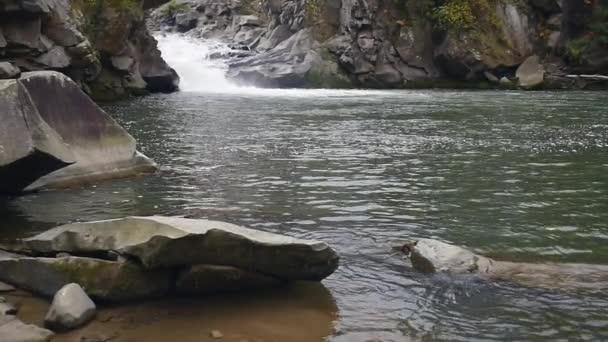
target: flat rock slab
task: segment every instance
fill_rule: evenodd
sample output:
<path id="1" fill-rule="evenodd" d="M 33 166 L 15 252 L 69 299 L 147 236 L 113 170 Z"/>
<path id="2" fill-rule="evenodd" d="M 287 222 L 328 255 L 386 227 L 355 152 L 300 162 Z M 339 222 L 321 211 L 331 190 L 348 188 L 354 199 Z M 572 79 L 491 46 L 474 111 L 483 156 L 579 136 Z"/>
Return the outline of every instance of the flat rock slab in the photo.
<path id="1" fill-rule="evenodd" d="M 103 254 L 108 251 L 113 251 L 128 258 L 134 258 L 147 269 L 162 269 L 202 264 L 223 265 L 287 280 L 321 280 L 333 273 L 338 266 L 339 258 L 335 251 L 324 242 L 298 239 L 251 229 L 223 222 L 169 217 L 154 216 L 150 217 L 130 217 L 112 220 L 70 224 L 55 228 L 23 241 L 23 248 L 40 254 L 53 255 L 59 252 L 66 252 L 75 255 Z"/>
<path id="2" fill-rule="evenodd" d="M 33 258 L 5 252 L 0 252 L 0 280 L 4 281 L 23 289 L 48 297 L 52 297 L 64 286 L 71 283 L 78 283 L 84 288 L 89 296 L 103 301 L 118 302 L 162 296 L 169 292 L 171 281 L 170 271 L 164 270 L 153 271 L 145 270 L 134 264 L 97 259 L 80 257 L 48 258 Z"/>
<path id="3" fill-rule="evenodd" d="M 54 334 L 52 331 L 32 325 L 26 324 L 17 319 L 13 316 L 0 316 L 0 341 L 5 342 L 49 342 Z"/>
<path id="4" fill-rule="evenodd" d="M 179 272 L 175 285 L 175 291 L 179 294 L 206 294 L 232 292 L 255 289 L 275 287 L 284 284 L 284 282 L 276 278 L 238 269 L 230 266 L 204 265 L 196 265 Z"/>

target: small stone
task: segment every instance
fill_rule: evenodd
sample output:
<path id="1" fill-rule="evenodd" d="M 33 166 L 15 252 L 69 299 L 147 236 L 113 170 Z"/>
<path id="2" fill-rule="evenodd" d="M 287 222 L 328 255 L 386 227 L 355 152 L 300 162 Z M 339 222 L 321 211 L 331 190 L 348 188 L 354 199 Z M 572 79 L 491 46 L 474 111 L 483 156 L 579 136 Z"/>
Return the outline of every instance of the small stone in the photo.
<path id="1" fill-rule="evenodd" d="M 0 315 L 5 315 L 3 316 L 12 315 L 16 315 L 18 311 L 18 309 L 14 306 L 13 305 L 8 303 L 3 302 L 1 303 L 0 304 Z"/>
<path id="2" fill-rule="evenodd" d="M 16 288 L 11 285 L 1 282 L 0 283 L 0 292 L 10 292 L 16 290 L 14 289 Z"/>
<path id="3" fill-rule="evenodd" d="M 81 326 L 92 320 L 96 313 L 96 307 L 92 300 L 89 298 L 80 285 L 71 283 L 60 289 L 55 295 L 50 309 L 45 318 L 45 325 L 50 329 L 63 331 L 70 330 Z"/>
<path id="4" fill-rule="evenodd" d="M 224 335 L 218 330 L 213 330 L 210 332 L 210 336 L 215 339 L 220 339 L 224 337 Z"/>
<path id="5" fill-rule="evenodd" d="M 0 62 L 0 79 L 5 79 L 18 78 L 21 72 L 19 68 L 13 64 L 8 62 Z"/>
<path id="6" fill-rule="evenodd" d="M 56 254 L 56 258 L 62 258 L 69 257 L 72 256 L 68 253 L 64 252 L 61 252 Z"/>

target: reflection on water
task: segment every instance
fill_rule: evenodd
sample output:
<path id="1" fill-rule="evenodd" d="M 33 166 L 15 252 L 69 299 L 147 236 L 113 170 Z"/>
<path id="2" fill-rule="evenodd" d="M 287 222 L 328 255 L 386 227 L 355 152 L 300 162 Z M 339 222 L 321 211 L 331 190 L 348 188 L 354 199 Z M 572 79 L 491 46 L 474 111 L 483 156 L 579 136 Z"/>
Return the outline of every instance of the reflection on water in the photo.
<path id="1" fill-rule="evenodd" d="M 157 176 L 99 184 L 95 187 L 34 194 L 5 202 L 0 234 L 29 235 L 50 224 L 133 215 L 165 214 L 217 219 L 274 232 L 328 241 L 342 253 L 342 266 L 325 282 L 339 306 L 339 318 L 333 338 L 337 341 L 357 341 L 377 337 L 387 341 L 426 337 L 454 340 L 487 339 L 608 339 L 608 296 L 600 294 L 547 292 L 508 284 L 491 284 L 472 279 L 447 279 L 414 274 L 404 260 L 392 254 L 390 246 L 395 242 L 418 237 L 438 238 L 509 260 L 608 263 L 608 117 L 604 114 L 608 102 L 603 93 L 582 92 L 556 93 L 545 92 L 353 91 L 297 90 L 292 97 L 274 90 L 258 90 L 263 93 L 221 94 L 183 93 L 153 96 L 109 105 L 107 109 L 138 139 L 141 149 L 162 166 Z"/>
<path id="2" fill-rule="evenodd" d="M 161 341 L 197 342 L 214 340 L 208 334 L 213 330 L 219 330 L 224 336 L 221 340 L 230 342 L 253 341 L 281 342 L 285 341 L 302 342 L 319 341 L 332 333 L 333 323 L 336 319 L 337 307 L 330 293 L 323 285 L 316 283 L 299 283 L 289 287 L 243 294 L 225 295 L 220 297 L 180 298 L 162 299 L 111 307 L 102 307 L 96 320 L 82 329 L 58 336 L 53 342 L 80 342 L 82 336 L 97 337 L 104 336 L 118 342 Z M 26 322 L 42 324 L 49 305 L 44 301 L 20 294 L 11 296 L 8 300 L 21 302 L 23 309 L 19 313 L 19 317 Z"/>

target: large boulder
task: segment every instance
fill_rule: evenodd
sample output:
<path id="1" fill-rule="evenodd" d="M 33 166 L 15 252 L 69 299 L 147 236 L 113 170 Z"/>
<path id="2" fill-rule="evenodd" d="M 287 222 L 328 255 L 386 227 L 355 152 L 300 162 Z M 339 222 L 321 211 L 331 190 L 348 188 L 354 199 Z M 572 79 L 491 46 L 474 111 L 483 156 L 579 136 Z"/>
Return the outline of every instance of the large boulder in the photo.
<path id="1" fill-rule="evenodd" d="M 24 249 L 43 254 L 51 255 L 58 252 L 66 252 L 76 255 L 87 255 L 108 251 L 114 251 L 127 258 L 134 258 L 145 268 L 154 269 L 205 264 L 230 266 L 287 280 L 320 280 L 330 275 L 337 268 L 339 259 L 335 251 L 323 242 L 298 239 L 246 228 L 232 224 L 217 221 L 189 219 L 172 217 L 151 216 L 153 217 L 130 217 L 121 219 L 71 224 L 58 227 L 22 241 Z"/>
<path id="2" fill-rule="evenodd" d="M 52 331 L 38 327 L 34 325 L 26 324 L 19 320 L 13 316 L 4 316 L 0 315 L 0 340 L 3 342 L 49 342 L 54 335 Z"/>
<path id="3" fill-rule="evenodd" d="M 19 1 L 0 1 L 0 62 L 5 61 L 15 62 L 23 71 L 58 70 L 68 75 L 87 91 L 95 99 L 106 100 L 161 91 L 166 92 L 176 90 L 179 79 L 175 71 L 168 66 L 161 57 L 155 41 L 146 28 L 142 1 L 110 1 L 94 0 L 80 1 L 58 0 L 37 0 Z M 112 58 L 126 55 L 134 60 L 133 66 L 127 70 L 115 68 L 111 62 Z"/>
<path id="4" fill-rule="evenodd" d="M 540 58 L 536 55 L 532 55 L 525 60 L 516 70 L 516 76 L 518 80 L 520 86 L 527 89 L 535 88 L 541 86 L 544 80 L 545 70 L 543 66 L 540 62 Z"/>
<path id="5" fill-rule="evenodd" d="M 24 289 L 46 297 L 52 297 L 64 286 L 71 283 L 78 283 L 85 289 L 87 294 L 93 298 L 104 301 L 117 302 L 156 297 L 164 295 L 169 291 L 171 282 L 171 273 L 167 270 L 144 270 L 134 263 L 81 257 L 38 258 L 0 251 L 0 280 Z"/>
<path id="6" fill-rule="evenodd" d="M 20 191 L 41 177 L 66 166 L 74 162 L 74 156 L 59 134 L 41 117 L 27 90 L 21 81 L 17 80 L 0 81 L 0 115 L 2 115 L 2 125 L 0 125 L 0 180 L 0 193 L 14 193 Z"/>
<path id="7" fill-rule="evenodd" d="M 72 283 L 63 287 L 55 294 L 50 308 L 45 318 L 45 326 L 55 331 L 65 331 L 77 328 L 85 324 L 94 318 L 96 311 L 96 307 L 93 301 L 89 298 L 80 285 Z"/>
<path id="8" fill-rule="evenodd" d="M 24 189 L 28 190 L 90 182 L 102 179 L 124 177 L 142 173 L 153 172 L 156 168 L 154 163 L 136 150 L 136 142 L 131 136 L 89 98 L 74 82 L 64 75 L 56 72 L 45 71 L 24 73 L 20 79 L 0 81 L 0 114 L 4 123 L 0 128 L 0 177 L 3 181 L 0 186 L 0 192 L 16 192 Z"/>

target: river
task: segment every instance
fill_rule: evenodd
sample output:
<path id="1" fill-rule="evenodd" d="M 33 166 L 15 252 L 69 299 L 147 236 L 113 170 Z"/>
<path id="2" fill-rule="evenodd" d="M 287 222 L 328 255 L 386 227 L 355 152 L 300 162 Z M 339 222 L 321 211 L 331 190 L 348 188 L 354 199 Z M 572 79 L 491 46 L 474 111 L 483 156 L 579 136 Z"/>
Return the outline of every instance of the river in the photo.
<path id="1" fill-rule="evenodd" d="M 338 250 L 342 258 L 339 270 L 323 282 L 337 308 L 330 341 L 365 341 L 374 337 L 386 342 L 416 339 L 451 340 L 608 340 L 608 294 L 602 289 L 589 292 L 553 292 L 506 283 L 490 283 L 474 279 L 424 275 L 413 272 L 405 259 L 391 251 L 392 244 L 421 237 L 438 238 L 504 260 L 608 263 L 608 96 L 601 92 L 306 90 L 279 90 L 230 87 L 205 79 L 205 89 L 188 88 L 178 93 L 143 97 L 102 106 L 135 136 L 141 150 L 161 166 L 157 175 L 107 182 L 70 190 L 43 192 L 6 200 L 1 207 L 0 237 L 27 236 L 56 224 L 80 220 L 110 219 L 123 216 L 160 214 L 217 219 L 267 231 L 326 241 Z M 177 68 L 186 82 L 197 83 L 198 74 Z"/>

